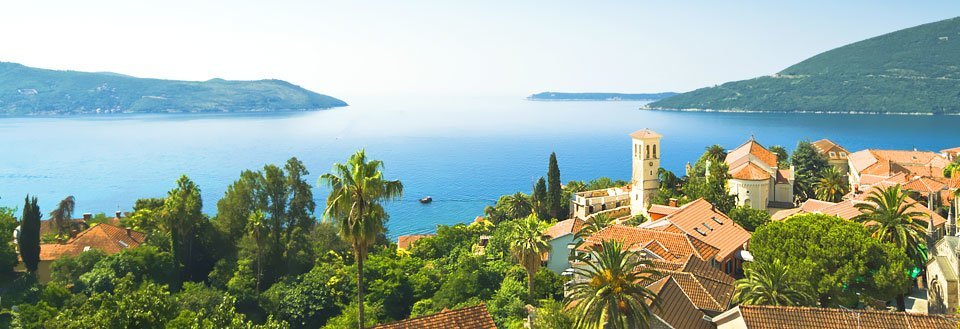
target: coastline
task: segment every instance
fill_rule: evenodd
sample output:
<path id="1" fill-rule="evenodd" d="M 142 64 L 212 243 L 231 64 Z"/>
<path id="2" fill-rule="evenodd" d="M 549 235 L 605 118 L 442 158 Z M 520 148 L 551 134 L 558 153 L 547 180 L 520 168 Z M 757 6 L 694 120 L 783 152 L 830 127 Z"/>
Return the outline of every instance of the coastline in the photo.
<path id="1" fill-rule="evenodd" d="M 700 112 L 723 113 L 761 113 L 772 114 L 776 113 L 783 114 L 819 114 L 840 115 L 844 114 L 861 115 L 891 115 L 914 116 L 960 116 L 960 113 L 943 113 L 939 114 L 931 113 L 890 112 L 849 111 L 772 111 L 732 109 L 716 110 L 718 109 L 697 109 L 693 108 L 683 109 L 675 109 L 654 107 L 640 106 L 638 110 L 649 111 L 680 112 Z"/>

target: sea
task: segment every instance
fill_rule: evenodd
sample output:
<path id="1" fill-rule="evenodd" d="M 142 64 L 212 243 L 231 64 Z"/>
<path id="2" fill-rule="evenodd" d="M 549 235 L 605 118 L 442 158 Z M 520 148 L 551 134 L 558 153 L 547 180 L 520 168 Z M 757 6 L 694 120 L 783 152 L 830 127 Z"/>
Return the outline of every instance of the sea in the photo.
<path id="1" fill-rule="evenodd" d="M 76 214 L 129 211 L 137 198 L 164 196 L 181 174 L 187 175 L 201 187 L 205 213 L 215 214 L 217 201 L 242 170 L 262 168 L 265 164 L 281 164 L 295 156 L 306 164 L 320 216 L 328 190 L 317 186 L 317 178 L 361 148 L 372 158 L 383 160 L 385 178 L 403 181 L 403 198 L 387 203 L 389 236 L 433 232 L 437 226 L 471 221 L 500 196 L 521 191 L 529 193 L 538 178 L 546 175 L 550 152 L 556 152 L 563 182 L 607 176 L 616 179 L 629 179 L 631 142 L 629 133 L 646 127 L 662 134 L 662 166 L 681 175 L 685 164 L 696 160 L 708 145 L 719 144 L 731 150 L 752 137 L 765 146 L 782 145 L 791 151 L 800 140 L 831 139 L 852 152 L 866 148 L 939 150 L 960 145 L 960 116 L 934 116 L 680 112 L 640 110 L 644 102 L 532 101 L 517 96 L 435 97 L 376 96 L 346 99 L 349 107 L 307 112 L 223 114 L 171 114 L 0 118 L 0 206 L 22 207 L 25 194 L 38 196 L 42 212 L 47 213 L 65 196 L 76 197 Z M 433 203 L 421 204 L 418 199 L 431 195 Z"/>

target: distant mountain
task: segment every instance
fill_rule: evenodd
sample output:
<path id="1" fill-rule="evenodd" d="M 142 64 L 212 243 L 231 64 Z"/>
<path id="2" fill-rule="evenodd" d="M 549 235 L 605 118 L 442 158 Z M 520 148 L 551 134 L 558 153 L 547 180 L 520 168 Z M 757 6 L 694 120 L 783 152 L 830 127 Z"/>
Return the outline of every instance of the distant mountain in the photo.
<path id="1" fill-rule="evenodd" d="M 699 109 L 727 111 L 899 113 L 924 114 L 960 114 L 960 18 L 953 18 L 906 29 L 861 41 L 822 53 L 792 66 L 774 75 L 727 83 L 673 96 L 647 105 L 650 109 Z"/>
<path id="2" fill-rule="evenodd" d="M 555 101 L 647 101 L 658 100 L 675 95 L 677 94 L 672 92 L 637 94 L 613 93 L 572 93 L 550 92 L 541 92 L 527 97 L 528 100 Z"/>
<path id="3" fill-rule="evenodd" d="M 39 115 L 114 113 L 218 112 L 253 112 L 310 110 L 346 106 L 345 102 L 335 98 L 313 92 L 281 80 L 234 81 L 217 79 L 200 82 L 138 78 L 110 72 L 93 73 L 32 68 L 20 64 L 0 62 L 0 115 Z"/>

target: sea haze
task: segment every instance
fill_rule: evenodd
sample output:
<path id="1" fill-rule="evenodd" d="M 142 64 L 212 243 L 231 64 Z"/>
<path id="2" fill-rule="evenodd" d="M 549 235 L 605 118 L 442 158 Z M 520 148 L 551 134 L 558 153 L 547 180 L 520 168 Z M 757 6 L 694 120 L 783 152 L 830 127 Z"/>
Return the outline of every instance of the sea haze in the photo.
<path id="1" fill-rule="evenodd" d="M 206 213 L 214 214 L 216 202 L 243 169 L 257 169 L 268 163 L 281 164 L 293 155 L 301 159 L 310 170 L 309 183 L 316 185 L 316 178 L 359 148 L 365 148 L 369 156 L 385 161 L 385 176 L 404 182 L 404 199 L 388 204 L 390 236 L 434 231 L 436 225 L 470 221 L 499 196 L 521 190 L 529 193 L 535 180 L 546 173 L 549 152 L 557 152 L 563 181 L 591 179 L 600 176 L 630 179 L 630 132 L 647 127 L 662 133 L 662 165 L 682 175 L 684 163 L 695 161 L 707 145 L 719 144 L 732 149 L 753 135 L 765 146 L 781 144 L 792 150 L 798 140 L 829 138 L 853 151 L 869 147 L 936 150 L 960 145 L 960 116 L 904 116 L 669 112 L 638 110 L 642 102 L 532 102 L 519 97 L 429 98 L 365 97 L 347 100 L 351 107 L 304 113 L 197 115 L 192 114 L 26 118 L 0 118 L 0 205 L 20 207 L 25 194 L 38 195 L 42 211 L 47 214 L 58 201 L 69 194 L 77 197 L 77 213 L 129 211 L 137 197 L 163 197 L 180 174 L 187 174 L 201 186 Z M 316 187 L 314 192 L 321 206 L 328 190 Z M 423 206 L 416 200 L 429 194 L 435 202 Z"/>

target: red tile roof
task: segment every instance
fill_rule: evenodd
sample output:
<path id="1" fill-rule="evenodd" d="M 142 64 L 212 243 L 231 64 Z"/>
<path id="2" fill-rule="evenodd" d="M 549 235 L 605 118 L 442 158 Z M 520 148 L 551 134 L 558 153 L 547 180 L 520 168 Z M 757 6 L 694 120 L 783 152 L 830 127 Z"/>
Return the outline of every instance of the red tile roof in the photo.
<path id="1" fill-rule="evenodd" d="M 688 234 L 618 225 L 612 225 L 584 239 L 584 243 L 577 249 L 582 250 L 587 250 L 592 246 L 607 240 L 616 240 L 627 246 L 634 246 L 632 250 L 646 250 L 668 261 L 677 261 L 686 259 L 692 255 L 704 259 L 710 259 L 716 256 L 718 249 Z"/>
<path id="2" fill-rule="evenodd" d="M 943 316 L 914 314 L 905 312 L 871 311 L 830 308 L 739 305 L 738 310 L 748 329 L 775 329 L 810 328 L 832 329 L 857 328 L 898 329 L 902 328 L 923 329 L 955 329 L 959 325 L 956 318 Z"/>
<path id="3" fill-rule="evenodd" d="M 943 177 L 942 169 L 948 165 L 949 161 L 939 154 L 927 151 L 892 150 L 876 150 L 868 149 L 856 152 L 849 155 L 851 169 L 860 174 L 869 174 L 885 176 L 891 176 L 897 173 L 907 173 L 913 176 L 922 176 Z"/>
<path id="4" fill-rule="evenodd" d="M 769 180 L 771 177 L 770 173 L 752 162 L 744 162 L 744 163 L 735 168 L 731 168 L 730 171 L 731 177 L 735 179 L 756 181 Z"/>
<path id="5" fill-rule="evenodd" d="M 926 193 L 939 193 L 939 191 L 944 190 L 948 188 L 948 184 L 934 179 L 929 177 L 919 177 L 911 180 L 902 186 L 906 190 L 915 191 L 923 193 L 926 195 Z"/>
<path id="6" fill-rule="evenodd" d="M 647 287 L 657 295 L 660 303 L 660 307 L 653 307 L 653 313 L 657 319 L 666 323 L 672 328 L 707 329 L 715 328 L 715 326 L 704 318 L 707 314 L 698 308 L 689 297 L 678 282 L 674 276 L 665 276 Z M 650 326 L 656 328 L 661 326 L 655 325 Z"/>
<path id="7" fill-rule="evenodd" d="M 370 329 L 495 329 L 497 328 L 485 305 L 481 304 L 476 306 L 468 307 L 456 310 L 445 310 L 439 313 L 375 326 Z"/>
<path id="8" fill-rule="evenodd" d="M 417 234 L 413 235 L 406 235 L 398 237 L 397 247 L 400 249 L 409 249 L 414 242 L 423 238 L 435 236 L 435 234 Z"/>
<path id="9" fill-rule="evenodd" d="M 654 138 L 658 138 L 663 136 L 649 129 L 643 129 L 634 132 L 629 135 L 633 138 L 639 139 Z"/>
<path id="10" fill-rule="evenodd" d="M 655 282 L 664 277 L 672 277 L 681 288 L 686 296 L 701 310 L 713 311 L 718 313 L 727 310 L 730 304 L 735 290 L 734 279 L 706 262 L 695 257 L 689 257 L 685 263 L 675 263 L 660 261 L 653 261 L 651 266 L 661 274 L 652 278 Z"/>
<path id="11" fill-rule="evenodd" d="M 822 154 L 831 160 L 843 160 L 847 157 L 841 157 L 841 152 L 845 154 L 851 154 L 847 150 L 833 142 L 827 139 L 822 139 L 811 143 L 816 148 L 818 152 Z M 830 152 L 834 152 L 831 157 Z"/>
<path id="12" fill-rule="evenodd" d="M 568 234 L 574 234 L 580 231 L 583 226 L 584 222 L 582 219 L 576 218 L 571 218 L 556 223 L 547 229 L 544 233 L 545 235 L 549 236 L 551 240 L 564 236 Z"/>
<path id="13" fill-rule="evenodd" d="M 728 153 L 725 162 L 732 167 L 734 167 L 734 163 L 740 164 L 742 159 L 750 155 L 752 155 L 770 167 L 775 168 L 778 166 L 777 161 L 777 156 L 752 139 L 750 140 Z"/>
<path id="14" fill-rule="evenodd" d="M 140 232 L 134 231 L 104 223 L 101 223 L 81 232 L 73 238 L 62 244 L 41 244 L 40 260 L 55 260 L 65 256 L 74 256 L 84 251 L 91 249 L 97 249 L 109 254 L 114 254 L 129 248 L 135 248 L 144 242 L 145 238 L 145 234 Z"/>
<path id="15" fill-rule="evenodd" d="M 674 230 L 679 230 L 700 240 L 718 249 L 720 253 L 716 254 L 717 261 L 723 261 L 734 255 L 736 251 L 743 248 L 750 239 L 751 234 L 722 213 L 716 210 L 714 206 L 701 198 L 681 206 L 680 210 L 662 219 L 645 223 L 641 227 L 663 230 L 671 230 L 670 226 L 675 226 Z"/>

